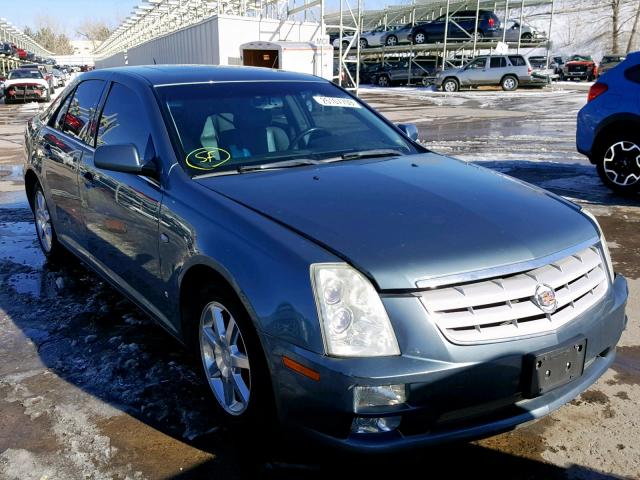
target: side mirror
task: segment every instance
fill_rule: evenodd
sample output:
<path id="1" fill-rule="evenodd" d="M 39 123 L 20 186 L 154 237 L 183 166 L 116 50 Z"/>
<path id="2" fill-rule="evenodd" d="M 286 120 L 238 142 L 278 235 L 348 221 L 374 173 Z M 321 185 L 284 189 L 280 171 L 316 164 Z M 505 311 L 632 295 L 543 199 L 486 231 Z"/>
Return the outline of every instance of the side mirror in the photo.
<path id="1" fill-rule="evenodd" d="M 143 164 L 136 147 L 131 144 L 122 144 L 120 145 L 106 145 L 100 146 L 95 150 L 94 157 L 94 164 L 97 168 L 119 172 L 130 173 L 148 176 L 154 176 L 156 173 L 156 166 L 151 162 Z"/>
<path id="2" fill-rule="evenodd" d="M 397 124 L 397 127 L 409 138 L 414 141 L 417 141 L 418 137 L 418 130 L 416 125 L 414 124 Z"/>

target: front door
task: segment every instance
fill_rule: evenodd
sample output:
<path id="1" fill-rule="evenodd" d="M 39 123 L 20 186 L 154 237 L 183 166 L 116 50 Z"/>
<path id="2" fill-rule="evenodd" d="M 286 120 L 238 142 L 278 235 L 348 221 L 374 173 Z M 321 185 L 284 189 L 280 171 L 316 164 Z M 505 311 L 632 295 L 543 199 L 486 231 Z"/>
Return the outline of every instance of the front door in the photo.
<path id="1" fill-rule="evenodd" d="M 466 66 L 461 78 L 463 85 L 481 85 L 486 82 L 487 64 L 487 57 L 482 57 L 476 59 Z"/>
<path id="2" fill-rule="evenodd" d="M 161 320 L 165 318 L 157 309 L 164 291 L 159 281 L 159 260 L 158 255 L 159 229 L 159 215 L 162 193 L 159 182 L 154 179 L 134 174 L 110 171 L 97 168 L 93 162 L 93 156 L 82 162 L 80 173 L 80 187 L 85 205 L 84 211 L 89 250 L 102 269 L 123 289 Z M 151 161 L 156 161 L 152 137 L 144 106 L 137 93 L 123 84 L 112 83 L 99 119 L 95 146 L 131 144 L 136 147 L 141 158 Z"/>

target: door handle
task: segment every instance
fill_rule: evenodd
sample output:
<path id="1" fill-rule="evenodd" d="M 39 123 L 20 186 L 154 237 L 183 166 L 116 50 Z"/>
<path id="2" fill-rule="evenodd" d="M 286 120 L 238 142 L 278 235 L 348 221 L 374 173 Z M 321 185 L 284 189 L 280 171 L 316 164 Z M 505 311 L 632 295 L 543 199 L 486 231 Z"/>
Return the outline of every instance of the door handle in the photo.
<path id="1" fill-rule="evenodd" d="M 92 183 L 94 182 L 94 174 L 89 171 L 85 171 L 82 175 L 83 178 L 89 182 Z"/>

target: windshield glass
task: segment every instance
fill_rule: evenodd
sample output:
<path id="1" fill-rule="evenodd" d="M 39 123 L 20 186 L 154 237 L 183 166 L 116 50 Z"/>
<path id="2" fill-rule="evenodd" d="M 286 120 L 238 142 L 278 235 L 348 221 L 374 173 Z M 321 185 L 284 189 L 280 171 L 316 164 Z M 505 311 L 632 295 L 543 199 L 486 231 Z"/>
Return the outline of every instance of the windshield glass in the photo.
<path id="1" fill-rule="evenodd" d="M 9 79 L 43 79 L 42 75 L 39 70 L 14 70 L 9 73 Z"/>
<path id="2" fill-rule="evenodd" d="M 417 149 L 406 139 L 359 102 L 329 82 L 232 82 L 226 83 L 192 84 L 156 87 L 161 101 L 171 117 L 184 166 L 192 175 L 237 170 L 241 167 L 298 159 L 323 160 L 365 150 L 392 149 L 402 154 L 417 154 Z"/>

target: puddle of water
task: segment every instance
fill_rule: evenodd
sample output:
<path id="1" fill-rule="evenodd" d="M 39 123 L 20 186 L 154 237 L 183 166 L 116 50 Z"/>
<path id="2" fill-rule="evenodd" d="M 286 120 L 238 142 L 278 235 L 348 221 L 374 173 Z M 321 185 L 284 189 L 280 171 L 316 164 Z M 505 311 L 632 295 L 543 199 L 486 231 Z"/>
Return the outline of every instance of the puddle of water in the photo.
<path id="1" fill-rule="evenodd" d="M 0 191 L 0 209 L 6 209 L 27 208 L 29 207 L 27 199 L 24 191 L 20 190 L 21 191 L 10 191 L 6 192 Z"/>
<path id="2" fill-rule="evenodd" d="M 14 263 L 28 265 L 34 268 L 40 268 L 44 263 L 45 259 L 37 243 L 34 224 L 30 222 L 0 222 L 0 259 L 9 260 Z"/>
<path id="3" fill-rule="evenodd" d="M 9 277 L 9 284 L 15 289 L 17 293 L 31 295 L 35 297 L 40 297 L 42 292 L 41 285 L 41 275 L 39 271 L 38 273 L 14 274 Z"/>

